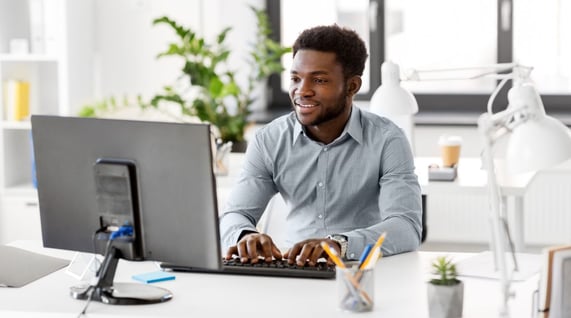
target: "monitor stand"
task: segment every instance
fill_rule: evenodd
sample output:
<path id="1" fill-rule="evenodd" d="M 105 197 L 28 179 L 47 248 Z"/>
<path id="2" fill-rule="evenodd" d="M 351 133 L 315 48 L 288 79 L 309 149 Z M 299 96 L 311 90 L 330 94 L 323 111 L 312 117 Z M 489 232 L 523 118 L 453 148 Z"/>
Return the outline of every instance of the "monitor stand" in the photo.
<path id="1" fill-rule="evenodd" d="M 110 246 L 98 273 L 98 280 L 95 285 L 71 287 L 70 291 L 72 298 L 85 300 L 90 298 L 94 301 L 99 301 L 108 304 L 121 305 L 151 304 L 155 303 L 166 302 L 172 298 L 172 293 L 166 289 L 155 286 L 151 286 L 138 283 L 113 283 L 114 278 L 118 262 L 121 257 L 120 249 Z"/>

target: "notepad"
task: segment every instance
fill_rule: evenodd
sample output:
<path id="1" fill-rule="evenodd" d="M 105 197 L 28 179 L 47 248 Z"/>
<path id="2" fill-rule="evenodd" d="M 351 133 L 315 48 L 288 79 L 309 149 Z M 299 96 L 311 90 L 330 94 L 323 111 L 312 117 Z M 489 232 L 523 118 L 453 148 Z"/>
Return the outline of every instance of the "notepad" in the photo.
<path id="1" fill-rule="evenodd" d="M 171 273 L 166 272 L 162 271 L 154 271 L 156 272 L 152 272 L 134 275 L 131 277 L 135 280 L 145 283 L 152 283 L 164 281 L 173 280 L 175 279 L 175 275 Z"/>

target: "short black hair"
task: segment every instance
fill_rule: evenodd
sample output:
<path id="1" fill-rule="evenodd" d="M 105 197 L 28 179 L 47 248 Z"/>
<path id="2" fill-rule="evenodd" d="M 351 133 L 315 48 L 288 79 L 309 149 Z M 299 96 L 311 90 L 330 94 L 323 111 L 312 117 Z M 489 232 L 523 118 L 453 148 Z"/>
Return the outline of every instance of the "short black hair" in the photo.
<path id="1" fill-rule="evenodd" d="M 317 26 L 304 30 L 297 38 L 293 46 L 293 57 L 300 50 L 306 49 L 309 50 L 315 50 L 323 52 L 331 52 L 336 54 L 336 59 L 342 66 L 345 79 L 355 75 L 362 76 L 368 55 L 365 43 L 355 31 L 334 24 L 327 26 Z"/>

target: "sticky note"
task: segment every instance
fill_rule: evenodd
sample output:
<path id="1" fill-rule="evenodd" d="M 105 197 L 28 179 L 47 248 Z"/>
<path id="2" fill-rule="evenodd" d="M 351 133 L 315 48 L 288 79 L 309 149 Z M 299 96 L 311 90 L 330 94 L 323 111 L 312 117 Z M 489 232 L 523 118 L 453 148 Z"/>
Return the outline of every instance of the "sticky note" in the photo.
<path id="1" fill-rule="evenodd" d="M 134 275 L 131 277 L 135 280 L 145 283 L 152 283 L 164 281 L 173 280 L 175 279 L 175 276 L 171 273 L 166 272 L 162 271 L 154 271 L 156 272 L 152 272 Z"/>

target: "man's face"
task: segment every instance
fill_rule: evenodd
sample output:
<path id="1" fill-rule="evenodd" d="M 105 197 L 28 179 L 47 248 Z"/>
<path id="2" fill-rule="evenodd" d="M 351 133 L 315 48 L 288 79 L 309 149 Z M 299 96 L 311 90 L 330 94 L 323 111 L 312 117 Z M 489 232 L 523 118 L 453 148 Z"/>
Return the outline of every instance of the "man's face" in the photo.
<path id="1" fill-rule="evenodd" d="M 289 93 L 296 116 L 299 122 L 305 126 L 317 126 L 332 120 L 340 116 L 346 108 L 351 106 L 350 98 L 348 98 L 346 84 L 343 74 L 342 66 L 336 61 L 336 57 L 334 53 L 311 50 L 299 50 L 294 57 L 291 72 L 291 76 Z"/>

